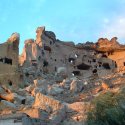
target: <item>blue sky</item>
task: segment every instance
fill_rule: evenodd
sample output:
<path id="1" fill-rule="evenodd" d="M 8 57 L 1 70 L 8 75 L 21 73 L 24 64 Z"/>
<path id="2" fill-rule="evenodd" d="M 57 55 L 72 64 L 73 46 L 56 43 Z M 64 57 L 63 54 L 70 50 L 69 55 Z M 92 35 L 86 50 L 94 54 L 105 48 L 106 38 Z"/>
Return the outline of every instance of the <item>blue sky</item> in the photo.
<path id="1" fill-rule="evenodd" d="M 73 41 L 76 43 L 90 41 L 96 42 L 98 38 L 103 37 L 111 38 L 111 37 L 115 36 L 119 37 L 119 42 L 120 40 L 123 44 L 125 40 L 125 0 L 0 0 L 0 43 L 5 42 L 10 35 L 14 32 L 16 32 L 20 33 L 21 38 L 20 45 L 20 52 L 21 52 L 24 45 L 24 40 L 30 38 L 34 38 L 35 40 L 35 32 L 37 27 L 40 26 L 46 26 L 46 30 L 54 31 L 58 39 L 66 41 Z"/>

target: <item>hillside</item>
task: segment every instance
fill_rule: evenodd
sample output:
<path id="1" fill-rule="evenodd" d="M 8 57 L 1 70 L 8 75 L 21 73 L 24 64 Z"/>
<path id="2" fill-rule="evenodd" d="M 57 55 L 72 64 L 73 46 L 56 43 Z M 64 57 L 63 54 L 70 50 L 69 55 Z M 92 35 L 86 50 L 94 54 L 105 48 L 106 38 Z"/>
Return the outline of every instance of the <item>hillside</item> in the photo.
<path id="1" fill-rule="evenodd" d="M 38 27 L 36 31 L 36 39 L 31 39 L 25 40 L 25 44 L 21 55 L 19 55 L 19 49 L 20 35 L 17 33 L 13 33 L 9 39 L 4 43 L 0 45 L 0 120 L 15 119 L 19 119 L 16 117 L 23 117 L 22 115 L 16 116 L 16 114 L 24 114 L 28 117 L 30 124 L 41 125 L 83 125 L 87 124 L 89 125 L 106 124 L 102 119 L 112 116 L 113 113 L 101 117 L 101 111 L 105 111 L 105 107 L 108 107 L 108 111 L 112 108 L 119 108 L 118 112 L 122 110 L 122 120 L 117 118 L 117 122 L 114 120 L 117 113 L 111 118 L 107 121 L 107 125 L 111 125 L 115 124 L 120 125 L 124 123 L 124 105 L 125 105 L 124 101 L 125 71 L 125 46 L 120 44 L 117 37 L 115 37 L 110 40 L 106 38 L 100 38 L 96 43 L 88 42 L 84 43 L 80 43 L 76 45 L 72 42 L 64 41 L 60 41 L 52 31 L 46 31 L 44 27 Z M 117 106 L 114 104 L 110 105 L 113 101 L 117 102 Z M 104 109 L 97 106 L 97 104 L 100 104 Z M 88 115 L 89 114 L 93 113 L 95 117 Z M 114 100 L 110 103 L 109 100 Z M 28 123 L 22 120 L 21 122 Z M 100 113 L 98 115 L 94 112 Z M 97 122 L 100 120 L 102 122 Z"/>

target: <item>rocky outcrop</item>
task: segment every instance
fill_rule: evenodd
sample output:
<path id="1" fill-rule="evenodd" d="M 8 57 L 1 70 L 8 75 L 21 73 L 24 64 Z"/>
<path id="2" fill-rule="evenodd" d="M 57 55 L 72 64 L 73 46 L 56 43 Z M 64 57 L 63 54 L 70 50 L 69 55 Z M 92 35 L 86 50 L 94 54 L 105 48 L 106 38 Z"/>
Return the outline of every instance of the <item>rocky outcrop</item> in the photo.
<path id="1" fill-rule="evenodd" d="M 35 100 L 35 102 L 33 106 L 36 107 L 40 107 L 42 109 L 46 110 L 47 106 L 48 107 L 52 108 L 53 111 L 60 109 L 61 105 L 61 102 L 57 100 L 55 100 L 48 96 L 46 96 L 40 93 L 37 93 Z"/>
<path id="2" fill-rule="evenodd" d="M 18 60 L 19 56 L 19 45 L 20 35 L 17 33 L 13 33 L 7 41 L 8 42 L 6 42 L 2 44 L 0 44 L 0 83 L 4 85 L 10 86 L 11 88 L 14 87 L 18 87 L 18 86 L 20 83 L 19 77 L 20 75 L 18 71 L 19 71 L 19 69 L 18 64 L 19 64 Z"/>
<path id="3" fill-rule="evenodd" d="M 91 101 L 101 93 L 108 91 L 118 92 L 124 83 L 125 61 L 125 46 L 118 43 L 116 36 L 110 40 L 104 38 L 100 38 L 97 43 L 90 42 L 84 43 L 80 43 L 76 45 L 72 42 L 66 42 L 58 40 L 53 32 L 45 30 L 45 27 L 38 27 L 36 31 L 36 39 L 29 39 L 25 40 L 24 48 L 22 54 L 19 57 L 18 53 L 20 53 L 18 49 L 20 37 L 18 33 L 14 33 L 7 41 L 6 43 L 0 45 L 0 115 L 11 113 L 12 114 L 20 113 L 24 113 L 28 115 L 31 119 L 37 119 L 39 124 L 52 125 L 67 125 L 76 124 L 81 125 L 85 124 L 87 116 L 87 112 L 91 106 Z M 19 59 L 18 63 L 18 55 Z"/>
<path id="4" fill-rule="evenodd" d="M 114 37 L 110 40 L 109 40 L 106 38 L 100 38 L 96 44 L 98 46 L 96 46 L 98 51 L 107 52 L 120 50 L 121 48 L 121 50 L 124 49 L 125 49 L 122 45 L 119 44 L 117 40 L 119 38 L 115 37 Z"/>
<path id="5" fill-rule="evenodd" d="M 42 47 L 42 35 L 43 35 L 45 31 L 45 27 L 38 27 L 36 31 L 36 35 L 37 33 L 36 38 L 36 43 L 40 46 Z"/>
<path id="6" fill-rule="evenodd" d="M 117 42 L 117 38 L 115 37 L 113 38 L 109 41 L 108 39 L 100 38 L 96 44 L 92 43 L 93 42 L 88 42 L 84 44 L 80 44 L 76 45 L 75 46 L 73 42 L 64 42 L 56 39 L 56 37 L 54 33 L 50 31 L 46 31 L 44 27 L 38 27 L 36 31 L 36 40 L 34 40 L 30 39 L 25 41 L 25 45 L 23 51 L 23 52 L 19 58 L 19 59 L 25 84 L 32 83 L 33 79 L 42 76 L 42 74 L 46 74 L 51 73 L 55 74 L 57 79 L 61 79 L 56 81 L 59 82 L 68 77 L 76 76 L 80 78 L 80 80 L 83 76 L 84 78 L 89 77 L 96 74 L 100 77 L 105 76 L 105 74 L 110 74 L 115 72 L 117 67 L 116 68 L 117 63 L 115 59 L 113 58 L 108 57 L 112 52 L 114 49 L 118 49 L 122 46 Z M 104 66 L 106 64 L 110 66 L 108 68 Z M 24 69 L 30 69 L 30 71 L 25 72 L 26 70 Z M 62 77 L 63 79 L 59 78 Z"/>

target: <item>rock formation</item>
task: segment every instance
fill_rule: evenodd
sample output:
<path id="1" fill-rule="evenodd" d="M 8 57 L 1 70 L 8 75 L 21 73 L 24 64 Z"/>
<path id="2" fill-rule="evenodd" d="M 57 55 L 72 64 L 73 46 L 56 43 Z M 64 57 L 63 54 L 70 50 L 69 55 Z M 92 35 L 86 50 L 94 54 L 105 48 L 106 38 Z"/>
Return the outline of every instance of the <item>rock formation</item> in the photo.
<path id="1" fill-rule="evenodd" d="M 2 44 L 0 44 L 0 85 L 6 85 L 10 87 L 17 87 L 20 83 L 21 79 L 20 81 L 19 69 L 18 65 L 19 65 L 18 61 L 19 55 L 19 45 L 20 35 L 17 33 L 13 33 L 9 39 L 7 40 L 8 41 Z"/>
<path id="2" fill-rule="evenodd" d="M 6 114 L 23 113 L 27 115 L 32 119 L 37 118 L 37 124 L 54 125 L 65 125 L 76 124 L 81 125 L 85 124 L 87 116 L 87 112 L 91 106 L 91 101 L 101 93 L 108 91 L 118 92 L 119 88 L 120 90 L 124 84 L 125 76 L 124 78 L 125 68 L 125 46 L 118 43 L 116 36 L 110 40 L 106 38 L 101 38 L 95 43 L 88 42 L 86 43 L 81 43 L 76 45 L 72 42 L 66 42 L 58 40 L 53 32 L 45 30 L 45 27 L 38 27 L 36 31 L 36 40 L 31 39 L 25 40 L 23 51 L 19 57 L 18 47 L 20 38 L 18 33 L 14 33 L 5 43 L 0 45 L 0 115 Z M 36 123 L 32 122 L 31 125 Z"/>

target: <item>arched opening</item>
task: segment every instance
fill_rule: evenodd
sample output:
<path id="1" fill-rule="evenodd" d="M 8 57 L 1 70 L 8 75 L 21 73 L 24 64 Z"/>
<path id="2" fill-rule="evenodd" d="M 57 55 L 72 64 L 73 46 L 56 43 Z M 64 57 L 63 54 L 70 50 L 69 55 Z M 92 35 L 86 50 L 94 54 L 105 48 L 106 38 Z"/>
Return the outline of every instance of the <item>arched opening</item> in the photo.
<path id="1" fill-rule="evenodd" d="M 117 63 L 115 61 L 115 68 L 117 68 Z"/>
<path id="2" fill-rule="evenodd" d="M 21 104 L 25 104 L 26 100 L 27 99 L 23 99 L 21 102 Z"/>
<path id="3" fill-rule="evenodd" d="M 26 77 L 29 77 L 29 73 L 27 71 L 25 74 Z"/>
<path id="4" fill-rule="evenodd" d="M 95 74 L 97 73 L 97 69 L 95 69 L 92 71 L 94 75 Z"/>
<path id="5" fill-rule="evenodd" d="M 89 70 L 91 66 L 83 63 L 79 65 L 77 65 L 77 69 L 82 70 Z"/>
<path id="6" fill-rule="evenodd" d="M 107 55 L 103 54 L 102 56 L 103 58 L 107 58 Z"/>
<path id="7" fill-rule="evenodd" d="M 32 66 L 37 66 L 37 60 L 31 60 Z"/>
<path id="8" fill-rule="evenodd" d="M 101 64 L 99 64 L 99 67 L 101 67 Z"/>
<path id="9" fill-rule="evenodd" d="M 93 59 L 93 62 L 96 62 L 96 59 Z"/>
<path id="10" fill-rule="evenodd" d="M 8 82 L 9 86 L 11 86 L 13 85 L 12 81 L 9 80 L 9 84 Z"/>
<path id="11" fill-rule="evenodd" d="M 51 52 L 51 48 L 48 46 L 44 46 L 44 50 L 49 51 L 50 54 Z"/>
<path id="12" fill-rule="evenodd" d="M 71 73 L 75 76 L 78 76 L 82 73 L 79 71 L 74 71 Z"/>
<path id="13" fill-rule="evenodd" d="M 43 67 L 47 67 L 48 65 L 48 63 L 45 59 L 43 62 Z"/>
<path id="14" fill-rule="evenodd" d="M 12 59 L 6 58 L 7 57 L 3 58 L 3 63 L 9 64 L 12 65 Z"/>
<path id="15" fill-rule="evenodd" d="M 3 58 L 0 58 L 0 62 L 3 62 Z"/>
<path id="16" fill-rule="evenodd" d="M 109 63 L 103 63 L 103 65 L 102 66 L 106 69 L 111 69 Z"/>

